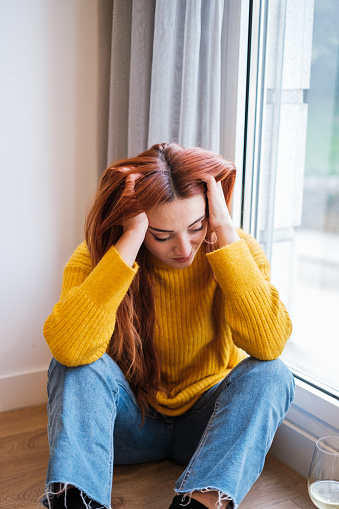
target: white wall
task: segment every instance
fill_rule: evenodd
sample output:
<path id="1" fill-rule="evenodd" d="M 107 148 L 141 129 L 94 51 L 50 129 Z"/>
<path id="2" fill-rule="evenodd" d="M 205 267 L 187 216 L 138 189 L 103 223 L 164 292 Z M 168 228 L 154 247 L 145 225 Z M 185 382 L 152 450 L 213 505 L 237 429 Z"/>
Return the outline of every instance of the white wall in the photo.
<path id="1" fill-rule="evenodd" d="M 51 356 L 42 334 L 43 324 L 59 296 L 63 267 L 76 245 L 82 241 L 84 213 L 96 186 L 98 171 L 98 123 L 97 119 L 98 83 L 98 0 L 0 0 L 0 155 L 1 169 L 0 192 L 1 243 L 0 368 L 0 411 L 41 403 L 46 400 L 46 372 Z"/>

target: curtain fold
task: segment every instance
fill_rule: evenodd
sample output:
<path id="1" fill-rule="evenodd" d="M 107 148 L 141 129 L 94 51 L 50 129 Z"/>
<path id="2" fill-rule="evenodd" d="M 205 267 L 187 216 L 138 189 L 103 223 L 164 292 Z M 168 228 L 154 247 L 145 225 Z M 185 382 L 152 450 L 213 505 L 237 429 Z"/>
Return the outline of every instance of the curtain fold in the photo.
<path id="1" fill-rule="evenodd" d="M 131 47 L 132 17 L 132 8 L 133 0 L 116 0 L 113 2 L 112 21 L 111 55 L 110 68 L 109 111 L 108 140 L 108 163 L 113 160 L 126 156 L 128 151 L 128 139 L 127 135 L 128 131 L 129 95 L 130 65 Z"/>
<path id="2" fill-rule="evenodd" d="M 109 106 L 108 163 L 116 159 L 140 153 L 154 143 L 169 141 L 175 141 L 185 146 L 199 146 L 219 152 L 220 146 L 221 66 L 222 54 L 222 32 L 225 0 L 114 0 L 113 6 L 110 96 Z"/>

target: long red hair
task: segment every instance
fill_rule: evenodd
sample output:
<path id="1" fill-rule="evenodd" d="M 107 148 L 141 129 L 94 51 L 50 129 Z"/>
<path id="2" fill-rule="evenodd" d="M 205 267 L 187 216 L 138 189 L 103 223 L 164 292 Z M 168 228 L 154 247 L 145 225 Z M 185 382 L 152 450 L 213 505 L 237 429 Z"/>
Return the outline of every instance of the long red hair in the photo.
<path id="1" fill-rule="evenodd" d="M 186 148 L 174 143 L 155 144 L 148 150 L 135 157 L 115 162 L 106 169 L 101 179 L 93 204 L 88 213 L 85 224 L 85 237 L 94 268 L 111 246 L 115 244 L 122 234 L 122 225 L 124 221 L 143 211 L 147 213 L 158 205 L 178 199 L 185 199 L 200 194 L 206 195 L 205 175 L 213 175 L 217 181 L 221 181 L 227 205 L 230 205 L 236 174 L 235 165 L 215 153 L 199 148 Z M 155 320 L 154 297 L 154 288 L 147 249 L 142 245 L 136 260 L 140 268 L 117 311 L 115 326 L 107 352 L 118 364 L 128 380 L 143 411 L 150 403 L 156 407 L 156 395 L 160 385 L 160 366 L 153 342 L 153 335 Z M 126 176 L 137 172 L 140 176 L 136 181 L 133 199 L 126 199 L 123 192 Z M 207 230 L 206 250 L 209 250 L 211 243 L 211 232 Z"/>

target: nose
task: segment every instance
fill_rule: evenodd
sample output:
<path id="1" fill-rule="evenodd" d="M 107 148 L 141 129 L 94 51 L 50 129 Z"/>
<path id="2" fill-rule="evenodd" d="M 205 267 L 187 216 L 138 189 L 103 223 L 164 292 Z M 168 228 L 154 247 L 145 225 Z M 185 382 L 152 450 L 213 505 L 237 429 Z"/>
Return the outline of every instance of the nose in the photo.
<path id="1" fill-rule="evenodd" d="M 192 250 L 192 248 L 189 237 L 184 236 L 182 236 L 177 238 L 176 243 L 174 247 L 174 253 L 175 257 L 182 258 L 180 257 L 185 258 L 189 256 Z"/>

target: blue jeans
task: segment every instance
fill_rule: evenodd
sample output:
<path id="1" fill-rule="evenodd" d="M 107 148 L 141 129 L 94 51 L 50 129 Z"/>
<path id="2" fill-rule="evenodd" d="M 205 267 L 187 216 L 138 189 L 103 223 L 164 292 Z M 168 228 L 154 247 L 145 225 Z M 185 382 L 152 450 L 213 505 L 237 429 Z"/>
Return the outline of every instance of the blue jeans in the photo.
<path id="1" fill-rule="evenodd" d="M 50 453 L 46 484 L 46 493 L 55 483 L 70 484 L 103 506 L 111 508 L 113 464 L 128 464 L 148 462 L 169 458 L 186 466 L 175 486 L 176 493 L 188 494 L 198 490 L 211 489 L 230 498 L 234 509 L 236 509 L 262 471 L 265 459 L 277 428 L 283 420 L 293 399 L 294 393 L 294 380 L 289 370 L 280 360 L 262 361 L 249 357 L 236 366 L 223 381 L 205 393 L 192 408 L 183 415 L 172 417 L 149 411 L 141 428 L 141 413 L 134 396 L 123 374 L 115 362 L 107 354 L 90 365 L 68 368 L 53 359 L 50 365 L 48 383 L 48 433 Z M 48 507 L 46 494 L 42 504 Z"/>

